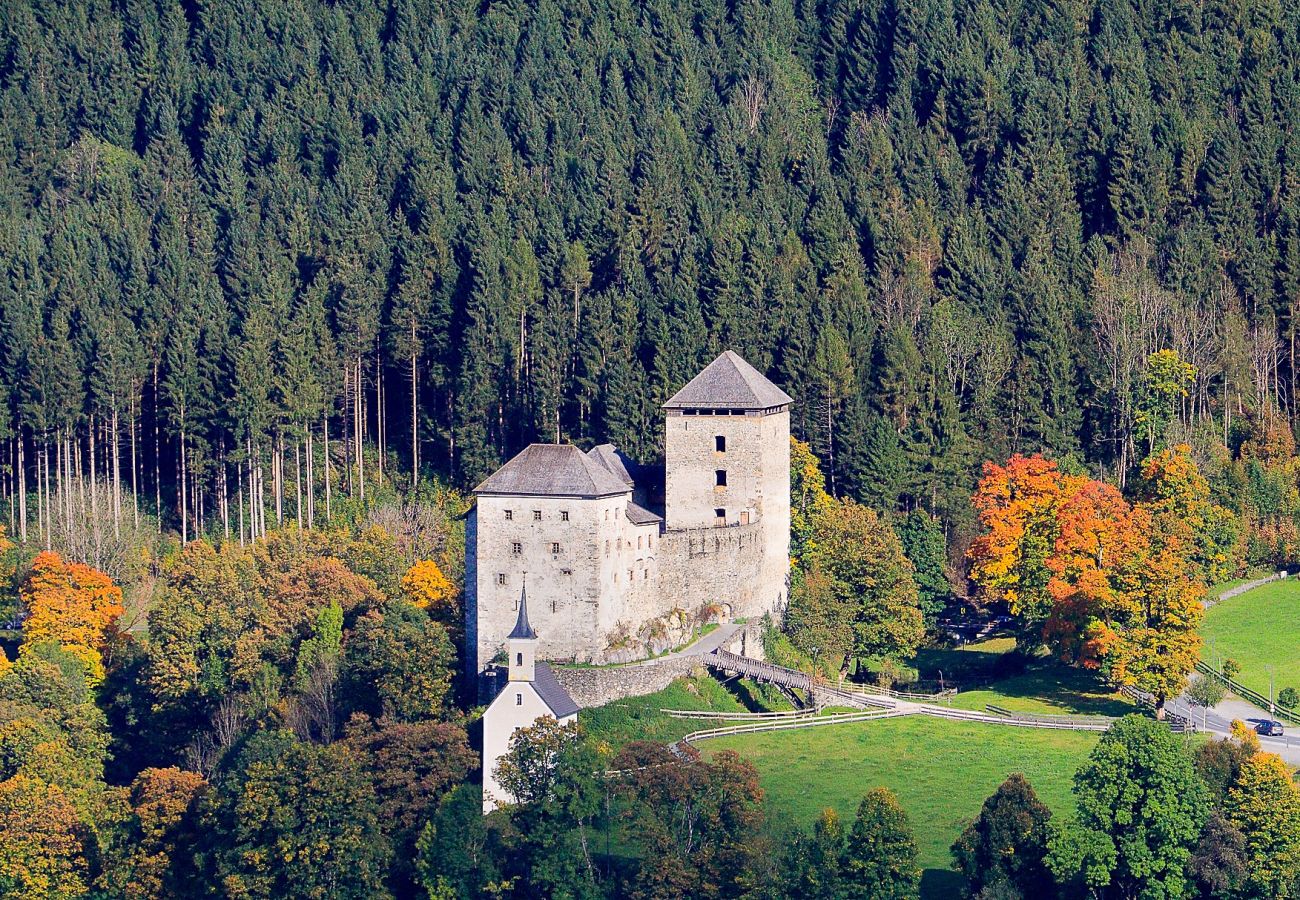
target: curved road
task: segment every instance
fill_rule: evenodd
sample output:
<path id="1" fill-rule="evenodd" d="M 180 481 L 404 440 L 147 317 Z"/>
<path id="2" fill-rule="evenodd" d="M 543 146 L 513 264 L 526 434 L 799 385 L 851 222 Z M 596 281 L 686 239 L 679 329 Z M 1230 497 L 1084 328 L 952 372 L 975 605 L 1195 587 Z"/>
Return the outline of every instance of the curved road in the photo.
<path id="1" fill-rule="evenodd" d="M 1266 711 L 1233 695 L 1229 694 L 1223 702 L 1208 710 L 1190 703 L 1185 695 L 1167 703 L 1167 709 L 1193 721 L 1198 729 L 1212 733 L 1220 737 L 1228 737 L 1232 720 L 1239 719 L 1252 726 L 1270 717 Z M 1267 737 L 1259 734 L 1261 749 L 1279 755 L 1292 766 L 1300 766 L 1300 728 L 1283 723 L 1287 733 L 1282 737 Z"/>

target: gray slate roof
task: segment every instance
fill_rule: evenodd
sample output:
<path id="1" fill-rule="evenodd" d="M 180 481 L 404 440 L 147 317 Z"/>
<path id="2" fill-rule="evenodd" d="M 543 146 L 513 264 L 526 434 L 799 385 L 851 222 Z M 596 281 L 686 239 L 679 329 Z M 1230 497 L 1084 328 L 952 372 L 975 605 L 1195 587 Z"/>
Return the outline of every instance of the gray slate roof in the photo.
<path id="1" fill-rule="evenodd" d="M 588 451 L 587 456 L 592 459 L 626 484 L 630 486 L 634 485 L 634 479 L 628 471 L 623 455 L 611 444 L 606 443 L 597 446 Z"/>
<path id="2" fill-rule="evenodd" d="M 634 525 L 647 525 L 657 523 L 662 521 L 662 517 L 629 500 L 627 504 L 626 514 L 629 521 Z"/>
<path id="3" fill-rule="evenodd" d="M 533 444 L 518 454 L 475 488 L 475 493 L 535 496 L 600 497 L 629 492 L 629 486 L 574 445 Z"/>
<path id="4" fill-rule="evenodd" d="M 546 704 L 556 718 L 560 719 L 578 712 L 580 708 L 558 680 L 551 669 L 547 664 L 539 662 L 535 666 L 535 677 L 533 683 L 534 688 L 540 697 Z"/>
<path id="5" fill-rule="evenodd" d="M 733 351 L 727 349 L 664 404 L 664 408 L 712 407 L 717 408 L 762 409 L 786 405 L 793 402 L 792 398 L 774 384 Z"/>

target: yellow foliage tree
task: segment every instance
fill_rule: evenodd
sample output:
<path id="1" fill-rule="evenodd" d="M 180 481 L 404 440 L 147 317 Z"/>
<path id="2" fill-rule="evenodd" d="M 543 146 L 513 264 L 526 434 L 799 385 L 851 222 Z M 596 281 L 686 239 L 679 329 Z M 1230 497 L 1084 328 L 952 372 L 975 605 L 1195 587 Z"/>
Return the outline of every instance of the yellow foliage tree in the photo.
<path id="1" fill-rule="evenodd" d="M 123 612 L 121 589 L 105 574 L 85 564 L 64 561 L 56 552 L 42 552 L 33 562 L 31 572 L 19 593 L 27 616 L 23 624 L 23 643 L 19 653 L 26 653 L 35 645 L 48 642 L 57 642 L 85 664 L 89 681 L 96 685 L 104 676 L 102 653 L 107 630 Z"/>
<path id="2" fill-rule="evenodd" d="M 1241 720 L 1235 718 L 1230 724 L 1230 735 L 1244 747 L 1257 753 L 1260 749 L 1260 744 L 1257 732 L 1251 727 Z"/>
<path id="3" fill-rule="evenodd" d="M 206 784 L 202 776 L 175 768 L 160 769 L 150 768 L 142 771 L 131 786 L 127 800 L 128 808 L 111 844 L 105 849 L 99 885 L 115 896 L 131 897 L 135 900 L 160 900 L 174 895 L 167 887 L 168 876 L 177 855 L 182 849 L 187 820 Z"/>
<path id="4" fill-rule="evenodd" d="M 434 613 L 445 612 L 451 607 L 455 594 L 454 586 L 433 560 L 420 560 L 414 564 L 402 578 L 402 587 L 406 597 L 414 605 Z"/>
<path id="5" fill-rule="evenodd" d="M 1229 790 L 1225 810 L 1228 817 L 1245 835 L 1249 867 L 1248 882 L 1253 888 L 1252 896 L 1295 897 L 1290 892 L 1300 880 L 1300 790 L 1283 760 L 1272 753 L 1256 753 L 1246 761 L 1235 783 Z"/>
<path id="6" fill-rule="evenodd" d="M 0 845 L 0 885 L 4 886 L 6 896 L 40 898 L 47 900 L 71 900 L 85 896 L 87 889 L 88 864 L 85 856 L 87 833 L 72 804 L 59 788 L 32 777 L 18 775 L 0 783 Z"/>

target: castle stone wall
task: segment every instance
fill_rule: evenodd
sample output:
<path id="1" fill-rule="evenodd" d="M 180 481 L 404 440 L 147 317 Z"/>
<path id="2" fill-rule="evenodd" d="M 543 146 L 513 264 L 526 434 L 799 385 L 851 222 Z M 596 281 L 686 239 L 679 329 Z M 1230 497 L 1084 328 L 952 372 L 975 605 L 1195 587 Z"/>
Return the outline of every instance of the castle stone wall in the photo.
<path id="1" fill-rule="evenodd" d="M 467 544 L 473 544 L 473 565 L 467 565 L 467 579 L 474 583 L 468 618 L 477 623 L 473 637 L 476 668 L 481 670 L 502 647 L 514 623 L 526 579 L 530 614 L 535 627 L 547 635 L 546 655 L 557 659 L 576 655 L 597 643 L 602 630 L 613 622 L 601 620 L 608 607 L 602 576 L 603 551 L 602 528 L 605 512 L 626 505 L 626 497 L 588 499 L 545 497 L 514 497 L 481 495 L 471 515 L 472 528 L 467 529 Z"/>
<path id="2" fill-rule="evenodd" d="M 733 618 L 761 615 L 776 605 L 762 581 L 765 560 L 764 531 L 759 524 L 709 528 L 698 528 L 667 532 L 662 536 L 659 572 L 659 594 L 665 604 L 692 611 L 707 605 L 718 605 Z"/>

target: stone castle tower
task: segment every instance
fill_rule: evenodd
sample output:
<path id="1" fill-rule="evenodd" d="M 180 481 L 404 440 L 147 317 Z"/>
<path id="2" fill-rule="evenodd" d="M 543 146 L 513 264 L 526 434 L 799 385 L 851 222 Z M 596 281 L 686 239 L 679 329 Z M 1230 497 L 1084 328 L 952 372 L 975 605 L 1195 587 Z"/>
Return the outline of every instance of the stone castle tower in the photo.
<path id="1" fill-rule="evenodd" d="M 662 468 L 638 465 L 609 444 L 585 452 L 572 445 L 533 444 L 476 487 L 476 505 L 467 518 L 467 653 L 475 671 L 482 672 L 498 657 L 516 620 L 523 581 L 527 575 L 530 614 L 548 635 L 544 654 L 550 659 L 598 663 L 644 658 L 678 622 L 710 616 L 751 617 L 783 612 L 786 602 L 789 542 L 789 397 L 735 353 L 726 350 L 665 403 L 665 460 Z"/>

